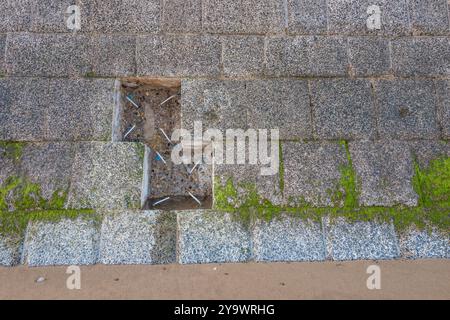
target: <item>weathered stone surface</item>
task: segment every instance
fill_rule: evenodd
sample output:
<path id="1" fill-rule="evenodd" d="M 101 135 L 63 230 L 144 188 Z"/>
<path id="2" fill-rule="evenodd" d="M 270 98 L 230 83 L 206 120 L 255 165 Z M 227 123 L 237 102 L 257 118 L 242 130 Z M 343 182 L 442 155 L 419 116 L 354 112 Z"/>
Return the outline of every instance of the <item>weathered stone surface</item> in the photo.
<path id="1" fill-rule="evenodd" d="M 284 168 L 284 198 L 288 205 L 304 204 L 304 202 L 317 206 L 327 206 L 336 205 L 332 200 L 334 192 L 338 191 L 339 181 L 341 176 L 340 171 L 341 166 L 348 164 L 345 147 L 337 143 L 331 143 L 323 142 L 319 143 L 313 142 L 306 143 L 286 142 L 282 144 Z"/>
<path id="2" fill-rule="evenodd" d="M 164 7 L 162 11 L 162 30 L 169 32 L 178 32 L 182 33 L 193 32 L 200 32 L 202 27 L 202 0 L 164 0 Z"/>
<path id="3" fill-rule="evenodd" d="M 75 265 L 90 265 L 98 262 L 99 225 L 96 221 L 89 219 L 79 218 L 74 220 L 67 219 L 63 219 L 57 222 L 44 222 L 46 221 L 33 222 L 29 225 L 26 236 L 24 251 L 25 263 L 31 266 Z"/>
<path id="4" fill-rule="evenodd" d="M 431 258 L 446 259 L 450 258 L 450 240 L 447 233 L 433 229 L 430 233 L 428 230 L 419 230 L 415 228 L 410 228 L 408 231 L 404 232 L 400 235 L 400 244 L 401 254 L 403 258 L 412 259 L 429 259 Z"/>
<path id="5" fill-rule="evenodd" d="M 160 0 L 79 0 L 80 7 L 82 14 L 82 31 L 105 33 L 132 33 L 155 32 L 159 30 L 160 18 Z"/>
<path id="6" fill-rule="evenodd" d="M 176 241 L 177 227 L 176 214 L 169 212 L 147 211 L 118 211 L 116 212 L 105 212 L 101 230 L 100 251 L 100 262 L 104 264 L 153 264 L 176 263 Z"/>
<path id="7" fill-rule="evenodd" d="M 439 124 L 442 130 L 442 135 L 444 139 L 450 139 L 450 80 L 443 80 L 441 81 L 436 81 L 435 83 L 438 96 L 438 116 Z"/>
<path id="8" fill-rule="evenodd" d="M 251 257 L 252 252 L 250 231 L 244 229 L 239 222 L 232 221 L 230 215 L 211 211 L 186 211 L 178 213 L 178 230 L 179 234 L 178 255 L 179 263 L 185 264 L 202 263 L 239 262 L 243 262 L 248 261 Z"/>
<path id="9" fill-rule="evenodd" d="M 352 139 L 369 138 L 373 136 L 375 131 L 375 116 L 374 103 L 371 91 L 371 86 L 369 80 L 359 80 L 341 79 L 339 80 L 319 80 L 311 82 L 314 127 L 315 133 L 319 138 L 326 139 Z"/>
<path id="10" fill-rule="evenodd" d="M 450 30 L 449 21 L 448 0 L 413 0 L 409 2 L 409 6 L 413 31 L 416 34 L 447 34 Z"/>
<path id="11" fill-rule="evenodd" d="M 212 76 L 220 74 L 219 68 L 221 56 L 221 44 L 219 39 L 213 36 L 191 35 L 168 35 L 164 36 L 139 36 L 137 39 L 137 58 L 137 75 L 165 76 Z"/>
<path id="12" fill-rule="evenodd" d="M 17 177 L 19 174 L 20 155 L 15 154 L 17 149 L 22 147 L 22 145 L 16 145 L 16 143 L 9 143 L 1 142 L 0 145 L 0 188 L 4 185 L 9 178 L 13 177 Z"/>
<path id="13" fill-rule="evenodd" d="M 431 161 L 440 158 L 445 157 L 450 157 L 450 145 L 443 141 L 426 141 L 422 140 L 420 141 L 416 141 L 410 142 L 410 148 L 415 160 L 416 160 L 422 169 L 428 167 Z"/>
<path id="14" fill-rule="evenodd" d="M 346 41 L 341 37 L 322 37 L 303 36 L 299 37 L 276 37 L 267 39 L 267 61 L 266 74 L 273 76 L 343 76 L 347 75 L 348 63 Z"/>
<path id="15" fill-rule="evenodd" d="M 248 77 L 261 75 L 264 67 L 264 38 L 259 36 L 228 36 L 222 38 L 223 52 L 223 66 L 225 75 L 231 77 Z"/>
<path id="16" fill-rule="evenodd" d="M 74 160 L 76 145 L 69 143 L 31 143 L 25 145 L 23 148 L 21 162 L 21 176 L 29 182 L 38 185 L 40 190 L 41 196 L 48 201 L 48 205 L 57 205 L 51 203 L 50 200 L 55 197 L 61 198 L 63 203 L 58 204 L 58 207 L 49 207 L 44 209 L 62 209 L 66 204 L 72 173 L 72 165 Z"/>
<path id="17" fill-rule="evenodd" d="M 0 266 L 11 267 L 20 264 L 21 257 L 23 244 L 23 238 L 19 236 L 12 236 L 0 235 Z"/>
<path id="18" fill-rule="evenodd" d="M 8 78 L 0 79 L 0 141 L 39 141 L 44 137 L 46 129 L 45 118 L 46 92 L 48 80 L 42 79 L 24 78 L 20 79 Z"/>
<path id="19" fill-rule="evenodd" d="M 258 80 L 246 82 L 246 98 L 249 106 L 248 115 L 248 119 L 249 127 L 255 129 L 279 129 L 280 133 L 280 139 L 287 139 L 312 138 L 311 109 L 309 95 L 309 90 L 307 81 L 297 80 Z"/>
<path id="20" fill-rule="evenodd" d="M 35 4 L 32 9 L 30 29 L 35 32 L 74 32 L 67 27 L 67 21 L 70 15 L 66 13 L 69 6 L 74 5 L 74 1 L 70 0 L 47 0 L 31 1 L 27 1 Z M 83 17 L 84 12 L 80 13 Z"/>
<path id="21" fill-rule="evenodd" d="M 32 12 L 35 4 L 35 0 L 1 0 L 1 6 L 2 10 L 0 12 L 0 32 L 8 32 L 27 31 L 30 26 L 32 16 Z"/>
<path id="22" fill-rule="evenodd" d="M 289 12 L 288 30 L 290 33 L 301 34 L 318 34 L 327 32 L 327 9 L 326 0 L 288 0 L 288 14 Z"/>
<path id="23" fill-rule="evenodd" d="M 79 209 L 90 208 L 121 209 L 132 208 L 140 208 L 140 203 L 143 172 L 143 158 L 144 150 L 143 145 L 136 143 L 107 143 L 94 142 L 90 143 L 80 143 L 77 151 L 72 169 L 73 173 L 69 195 L 69 208 L 75 208 Z"/>
<path id="24" fill-rule="evenodd" d="M 392 41 L 392 61 L 395 74 L 401 76 L 431 76 L 448 75 L 450 71 L 450 42 L 449 38 L 441 37 L 430 37 L 422 38 L 417 37 L 413 38 L 400 38 Z"/>
<path id="25" fill-rule="evenodd" d="M 46 34 L 29 33 L 25 34 L 8 34 L 6 58 L 7 70 L 9 74 L 20 76 L 85 76 L 97 75 L 108 76 L 131 75 L 135 73 L 135 63 L 134 59 L 135 47 L 135 36 L 120 36 L 69 34 Z"/>
<path id="26" fill-rule="evenodd" d="M 376 84 L 376 92 L 379 115 L 378 123 L 379 133 L 382 138 L 405 139 L 410 139 L 419 138 L 426 139 L 437 138 L 439 133 L 436 121 L 436 117 L 437 103 L 435 95 L 435 89 L 432 81 L 406 80 L 396 80 L 394 81 L 381 81 Z"/>
<path id="27" fill-rule="evenodd" d="M 286 215 L 275 219 L 270 222 L 261 221 L 257 223 L 253 232 L 254 253 L 256 261 L 266 261 L 270 262 L 283 261 L 322 261 L 326 259 L 326 254 L 325 241 L 320 223 L 304 220 Z"/>
<path id="28" fill-rule="evenodd" d="M 360 222 L 348 222 L 342 218 L 338 218 L 336 221 L 325 218 L 324 221 L 326 231 L 328 256 L 332 259 L 337 261 L 352 260 L 366 260 L 394 259 L 399 257 L 400 253 L 397 238 L 392 223 Z"/>
<path id="29" fill-rule="evenodd" d="M 224 135 L 226 129 L 245 129 L 248 127 L 247 112 L 248 107 L 247 102 L 245 86 L 245 81 L 196 80 L 183 80 L 181 88 L 181 103 L 182 127 L 189 130 L 193 129 L 195 121 L 202 121 L 204 130 L 211 128 L 223 130 Z"/>
<path id="30" fill-rule="evenodd" d="M 49 81 L 48 90 L 48 98 L 46 112 L 46 117 L 48 126 L 45 138 L 51 141 L 107 141 L 111 140 L 111 136 L 114 102 L 114 80 L 88 79 L 57 79 Z"/>
<path id="31" fill-rule="evenodd" d="M 6 39 L 6 35 L 4 35 L 0 34 L 0 75 L 2 75 L 6 72 L 5 63 L 5 57 Z"/>
<path id="32" fill-rule="evenodd" d="M 403 0 L 394 1 L 388 0 L 328 0 L 328 11 L 329 31 L 333 33 L 358 34 L 374 34 L 401 35 L 409 32 L 409 21 L 407 1 Z M 370 30 L 367 26 L 367 19 L 371 16 L 367 13 L 369 6 L 376 5 L 380 7 L 381 15 L 381 30 Z"/>
<path id="33" fill-rule="evenodd" d="M 284 14 L 283 1 L 279 0 L 251 0 L 239 1 L 205 0 L 203 2 L 202 15 L 203 27 L 205 31 L 215 33 L 275 33 L 283 31 L 284 25 Z"/>
<path id="34" fill-rule="evenodd" d="M 349 38 L 348 41 L 349 52 L 351 68 L 351 72 L 356 76 L 379 76 L 389 74 L 391 71 L 391 62 L 389 45 L 389 41 L 383 38 L 361 37 L 356 38 Z"/>
<path id="35" fill-rule="evenodd" d="M 366 141 L 350 143 L 350 151 L 357 176 L 358 183 L 361 187 L 361 192 L 359 201 L 361 206 L 392 206 L 400 204 L 408 206 L 417 206 L 417 197 L 413 189 L 411 182 L 413 175 L 413 162 L 407 143 L 403 142 L 389 140 L 389 141 L 372 142 Z"/>

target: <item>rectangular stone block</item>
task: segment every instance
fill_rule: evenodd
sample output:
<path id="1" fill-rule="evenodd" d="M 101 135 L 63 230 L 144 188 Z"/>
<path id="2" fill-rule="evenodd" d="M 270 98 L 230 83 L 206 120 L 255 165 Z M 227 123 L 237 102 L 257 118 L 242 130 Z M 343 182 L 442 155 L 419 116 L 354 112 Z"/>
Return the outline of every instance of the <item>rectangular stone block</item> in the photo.
<path id="1" fill-rule="evenodd" d="M 412 188 L 413 166 L 412 157 L 407 143 L 403 142 L 388 140 L 389 141 L 371 142 L 367 141 L 350 143 L 350 151 L 357 177 L 361 190 L 359 201 L 361 206 L 393 206 L 397 205 L 416 206 L 419 198 Z"/>
<path id="2" fill-rule="evenodd" d="M 138 143 L 109 143 L 93 142 L 91 143 L 80 143 L 77 151 L 72 169 L 72 175 L 68 207 L 78 209 L 100 208 L 105 209 L 132 209 L 141 207 L 141 194 L 143 174 L 144 148 L 142 144 Z"/>
<path id="3" fill-rule="evenodd" d="M 0 234 L 0 266 L 5 267 L 12 267 L 20 264 L 21 257 L 23 249 L 24 235 L 22 234 Z M 0 225 L 2 222 L 0 220 Z"/>
<path id="4" fill-rule="evenodd" d="M 84 218 L 73 219 L 65 219 L 55 222 L 38 221 L 30 223 L 27 231 L 24 250 L 25 263 L 32 267 L 43 266 L 72 265 L 89 265 L 96 264 L 98 260 L 99 227 L 99 223 L 92 219 Z"/>
<path id="5" fill-rule="evenodd" d="M 284 9 L 282 0 L 255 0 L 233 1 L 210 0 L 203 1 L 202 13 L 203 29 L 208 32 L 215 33 L 251 33 L 256 34 L 275 33 L 283 31 L 284 27 Z"/>
<path id="6" fill-rule="evenodd" d="M 0 80 L 0 141 L 41 141 L 45 135 L 46 129 L 45 111 L 46 105 L 46 93 L 48 81 L 46 79 L 20 78 L 5 78 Z"/>
<path id="7" fill-rule="evenodd" d="M 289 17 L 288 32 L 295 34 L 322 34 L 327 32 L 327 5 L 326 0 L 287 0 Z"/>
<path id="8" fill-rule="evenodd" d="M 388 0 L 328 0 L 328 28 L 331 33 L 344 34 L 371 34 L 394 35 L 400 35 L 407 34 L 410 30 L 407 0 L 392 1 Z M 381 22 L 380 29 L 368 29 L 367 22 L 370 18 L 373 11 L 369 11 L 370 6 L 377 6 L 381 15 Z"/>
<path id="9" fill-rule="evenodd" d="M 450 146 L 447 142 L 440 140 L 431 141 L 427 140 L 420 140 L 418 141 L 411 141 L 409 145 L 414 159 L 417 162 L 421 169 L 425 169 L 429 167 L 430 162 L 439 158 L 446 157 L 450 157 Z"/>
<path id="10" fill-rule="evenodd" d="M 348 72 L 347 42 L 341 37 L 314 37 L 304 36 L 302 37 L 284 38 L 276 37 L 267 39 L 267 60 L 266 73 L 270 76 L 346 76 Z"/>
<path id="11" fill-rule="evenodd" d="M 79 76 L 123 76 L 135 74 L 135 63 L 134 59 L 135 47 L 135 38 L 131 36 L 103 36 L 76 34 L 44 34 L 30 33 L 28 34 L 9 34 L 7 40 L 6 62 L 8 73 L 19 76 L 52 76 L 56 77 Z"/>
<path id="12" fill-rule="evenodd" d="M 30 27 L 33 9 L 37 1 L 35 0 L 1 0 L 1 6 L 2 10 L 0 12 L 0 32 L 12 32 L 27 31 Z"/>
<path id="13" fill-rule="evenodd" d="M 331 220 L 325 217 L 324 221 L 327 240 L 327 246 L 328 256 L 335 261 L 356 260 L 371 260 L 394 259 L 400 256 L 398 240 L 392 223 L 362 222 L 349 222 L 342 218 Z"/>
<path id="14" fill-rule="evenodd" d="M 284 215 L 269 222 L 261 221 L 257 223 L 253 232 L 254 254 L 256 261 L 271 262 L 319 261 L 326 260 L 326 253 L 325 240 L 320 223 L 304 220 L 286 215 Z"/>
<path id="15" fill-rule="evenodd" d="M 332 142 L 309 142 L 305 143 L 289 142 L 282 143 L 284 170 L 284 202 L 288 205 L 292 206 L 308 204 L 316 206 L 334 206 L 343 204 L 341 203 L 335 203 L 334 195 L 337 191 L 344 192 L 339 185 L 341 174 L 340 170 L 342 166 L 348 165 L 347 157 L 345 147 L 340 144 Z"/>
<path id="16" fill-rule="evenodd" d="M 371 85 L 369 81 L 360 79 L 356 80 L 347 79 L 331 80 L 317 80 L 311 82 L 313 113 L 314 131 L 317 136 L 322 139 L 352 139 L 371 138 L 375 133 L 375 114 L 374 103 L 371 91 Z"/>
<path id="17" fill-rule="evenodd" d="M 113 212 L 104 212 L 104 216 L 101 229 L 100 250 L 100 263 L 107 264 L 155 264 L 176 263 L 177 223 L 176 214 L 170 212 L 148 211 L 117 211 Z"/>
<path id="18" fill-rule="evenodd" d="M 378 127 L 379 133 L 382 138 L 400 139 L 428 139 L 437 138 L 439 133 L 436 121 L 437 100 L 435 96 L 435 89 L 432 80 L 385 80 L 377 83 L 375 91 L 377 96 L 378 112 L 379 117 L 378 122 Z"/>
<path id="19" fill-rule="evenodd" d="M 311 112 L 308 83 L 301 80 L 283 80 L 262 80 L 248 81 L 246 85 L 246 98 L 249 106 L 248 117 L 249 127 L 255 129 L 279 129 L 280 133 L 280 140 L 291 139 L 312 138 L 312 133 Z"/>
<path id="20" fill-rule="evenodd" d="M 240 223 L 232 220 L 229 214 L 210 211 L 184 211 L 177 213 L 179 242 L 178 245 L 178 262 L 182 264 L 209 263 L 220 263 L 245 262 L 251 259 L 252 254 L 251 239 L 250 232 L 243 227 Z"/>
<path id="21" fill-rule="evenodd" d="M 19 169 L 21 158 L 21 151 L 25 143 L 9 142 L 0 142 L 0 187 L 2 188 L 8 183 L 9 185 L 10 179 L 19 176 Z M 7 195 L 2 194 L 2 198 Z M 5 208 L 0 209 L 0 210 L 4 210 Z"/>
<path id="22" fill-rule="evenodd" d="M 417 38 L 401 38 L 392 41 L 392 58 L 394 73 L 399 76 L 431 76 L 429 77 L 449 75 L 450 70 L 450 43 L 448 38 L 440 37 Z"/>
<path id="23" fill-rule="evenodd" d="M 164 0 L 164 7 L 162 11 L 162 29 L 167 32 L 187 33 L 192 32 L 200 32 L 202 28 L 202 0 Z"/>
<path id="24" fill-rule="evenodd" d="M 353 37 L 348 39 L 349 55 L 351 67 L 351 73 L 355 76 L 380 76 L 392 73 L 391 72 L 391 61 L 389 45 L 390 45 L 388 40 L 382 38 L 362 37 L 357 38 Z"/>
<path id="25" fill-rule="evenodd" d="M 67 21 L 70 15 L 66 13 L 69 6 L 76 4 L 76 2 L 69 0 L 49 0 L 31 1 L 27 1 L 33 3 L 31 17 L 30 30 L 34 32 L 74 32 L 71 30 L 67 27 Z M 81 17 L 82 17 L 85 12 L 81 12 Z M 82 26 L 82 30 L 84 26 Z"/>
<path id="26" fill-rule="evenodd" d="M 221 38 L 223 47 L 223 62 L 224 74 L 229 77 L 249 77 L 261 75 L 263 73 L 264 65 L 264 38 L 259 36 L 229 36 Z"/>
<path id="27" fill-rule="evenodd" d="M 137 39 L 137 71 L 138 75 L 158 76 L 177 76 L 181 77 L 200 76 L 217 76 L 220 72 L 219 68 L 221 57 L 221 45 L 220 41 L 217 37 L 209 36 L 187 35 L 168 35 L 164 36 L 139 36 Z"/>
<path id="28" fill-rule="evenodd" d="M 448 0 L 411 0 L 409 4 L 413 33 L 417 35 L 426 34 L 436 35 L 437 34 L 448 34 L 450 30 Z"/>
<path id="29" fill-rule="evenodd" d="M 45 110 L 46 118 L 48 125 L 45 139 L 51 141 L 111 141 L 111 135 L 114 104 L 114 80 L 90 79 L 53 79 L 49 81 L 47 106 Z"/>
<path id="30" fill-rule="evenodd" d="M 79 0 L 80 9 L 82 13 L 81 28 L 82 31 L 104 33 L 150 33 L 159 31 L 160 27 L 160 15 L 161 9 L 159 0 Z"/>
<path id="31" fill-rule="evenodd" d="M 435 83 L 438 96 L 438 116 L 439 124 L 442 130 L 442 135 L 444 139 L 450 139 L 450 80 L 443 80 L 441 81 L 436 81 Z"/>
<path id="32" fill-rule="evenodd" d="M 450 259 L 450 241 L 448 233 L 435 229 L 430 231 L 428 230 L 420 230 L 416 228 L 410 228 L 410 229 L 401 233 L 399 238 L 401 254 L 402 257 L 408 259 Z"/>

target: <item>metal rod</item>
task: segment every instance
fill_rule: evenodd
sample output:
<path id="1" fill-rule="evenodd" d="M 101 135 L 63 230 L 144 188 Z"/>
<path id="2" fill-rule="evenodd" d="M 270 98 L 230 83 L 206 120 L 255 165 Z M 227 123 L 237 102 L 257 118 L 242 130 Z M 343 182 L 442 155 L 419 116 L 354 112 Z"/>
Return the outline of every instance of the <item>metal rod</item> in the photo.
<path id="1" fill-rule="evenodd" d="M 163 162 L 164 164 L 168 164 L 167 163 L 164 158 L 163 158 L 159 152 L 155 151 L 158 156 Z"/>
<path id="2" fill-rule="evenodd" d="M 191 197 L 201 206 L 202 204 L 192 193 L 188 192 Z"/>
<path id="3" fill-rule="evenodd" d="M 136 125 L 132 125 L 134 126 L 125 134 L 123 139 L 126 139 L 129 134 L 136 128 Z"/>
<path id="4" fill-rule="evenodd" d="M 165 132 L 162 128 L 159 128 L 159 129 L 167 140 L 168 140 L 169 143 L 173 143 L 172 142 L 169 138 Z"/>
<path id="5" fill-rule="evenodd" d="M 134 106 L 139 109 L 140 108 L 132 99 L 127 96 L 126 98 L 129 102 L 133 104 L 133 106 Z"/>
<path id="6" fill-rule="evenodd" d="M 200 159 L 190 171 L 189 174 L 193 174 L 192 173 L 199 164 L 200 164 L 201 160 Z"/>
<path id="7" fill-rule="evenodd" d="M 152 206 L 155 206 L 160 204 L 170 199 L 170 197 L 166 197 L 168 198 L 165 198 L 154 203 Z"/>
<path id="8" fill-rule="evenodd" d="M 179 95 L 177 94 L 171 96 L 170 97 L 162 102 L 159 106 L 162 106 L 169 101 L 175 97 Z"/>

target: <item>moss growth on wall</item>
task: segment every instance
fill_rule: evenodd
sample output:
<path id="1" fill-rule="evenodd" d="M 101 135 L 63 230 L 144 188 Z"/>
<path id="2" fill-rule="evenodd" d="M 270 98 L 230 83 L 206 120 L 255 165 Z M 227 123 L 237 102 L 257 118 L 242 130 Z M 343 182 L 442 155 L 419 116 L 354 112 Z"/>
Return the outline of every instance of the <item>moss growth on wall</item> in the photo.
<path id="1" fill-rule="evenodd" d="M 16 162 L 20 161 L 25 143 L 15 142 L 0 142 L 0 156 L 3 156 L 7 158 L 11 159 Z"/>

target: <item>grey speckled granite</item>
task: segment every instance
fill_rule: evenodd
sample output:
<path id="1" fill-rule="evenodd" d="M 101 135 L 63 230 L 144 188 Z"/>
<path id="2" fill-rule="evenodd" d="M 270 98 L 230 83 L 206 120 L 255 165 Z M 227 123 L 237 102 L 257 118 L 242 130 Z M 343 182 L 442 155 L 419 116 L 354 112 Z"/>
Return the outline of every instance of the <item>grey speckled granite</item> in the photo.
<path id="1" fill-rule="evenodd" d="M 131 211 L 105 212 L 101 230 L 100 251 L 100 262 L 104 264 L 151 264 L 176 263 L 176 214 L 171 212 L 149 211 Z"/>
<path id="2" fill-rule="evenodd" d="M 385 259 L 394 259 L 400 256 L 398 241 L 396 235 L 393 225 L 384 223 L 382 224 L 374 222 L 357 222 L 351 223 L 342 218 L 332 220 L 328 218 L 324 218 L 325 229 L 327 241 L 327 249 L 329 258 L 339 261 L 350 260 L 363 260 L 368 259 L 372 260 Z"/>
<path id="3" fill-rule="evenodd" d="M 178 253 L 178 262 L 183 264 L 206 263 L 235 262 L 243 262 L 248 261 L 251 257 L 252 252 L 250 232 L 244 228 L 239 222 L 235 222 L 231 220 L 231 215 L 212 211 L 184 211 L 178 213 L 178 232 L 179 236 Z"/>
<path id="4" fill-rule="evenodd" d="M 266 261 L 270 262 L 281 261 L 322 261 L 326 259 L 326 253 L 325 240 L 322 231 L 322 227 L 320 223 L 310 221 L 306 221 L 298 218 L 286 216 L 282 216 L 269 222 L 261 221 L 257 223 L 253 232 L 254 253 L 256 261 Z"/>
<path id="5" fill-rule="evenodd" d="M 31 222 L 28 228 L 25 241 L 24 252 L 24 263 L 30 266 L 76 265 L 88 265 L 98 263 L 99 225 L 94 219 L 78 218 L 74 220 L 64 219 L 57 222 Z"/>
<path id="6" fill-rule="evenodd" d="M 402 257 L 409 259 L 424 259 L 431 258 L 450 259 L 450 239 L 449 234 L 442 231 L 434 230 L 429 231 L 427 230 L 419 230 L 415 228 L 410 228 L 409 230 L 400 234 L 400 248 Z"/>
<path id="7" fill-rule="evenodd" d="M 0 266 L 11 267 L 19 264 L 21 259 L 22 252 L 23 246 L 23 238 L 16 236 L 8 236 L 0 235 Z"/>

